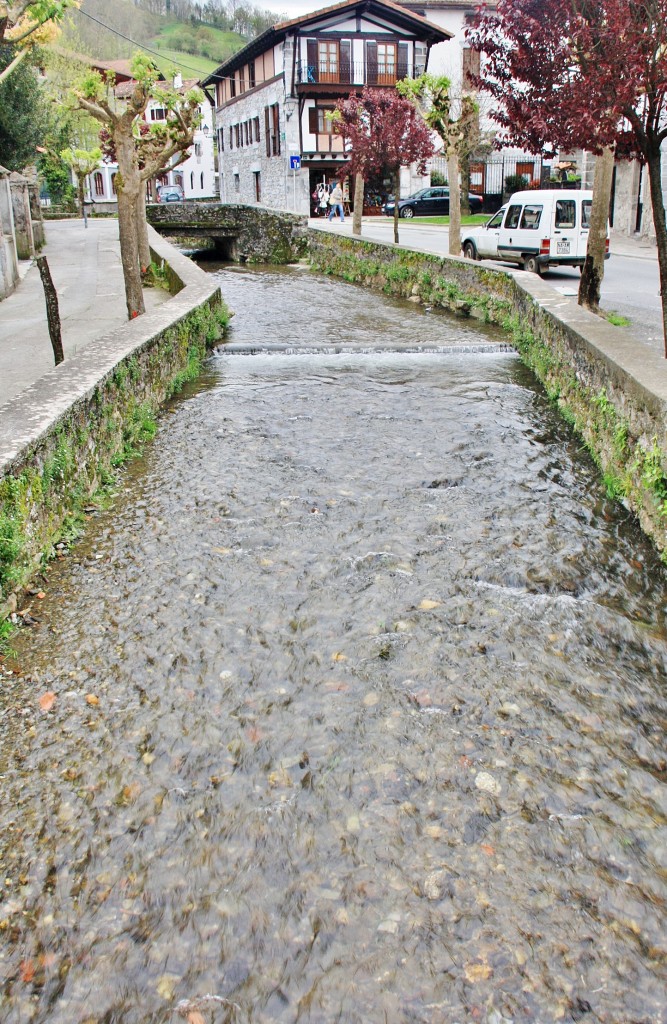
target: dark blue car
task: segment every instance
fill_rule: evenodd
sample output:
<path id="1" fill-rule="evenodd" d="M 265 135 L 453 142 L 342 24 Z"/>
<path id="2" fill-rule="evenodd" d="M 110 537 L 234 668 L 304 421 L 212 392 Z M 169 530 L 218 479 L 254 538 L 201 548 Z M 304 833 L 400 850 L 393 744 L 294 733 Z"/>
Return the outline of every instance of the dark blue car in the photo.
<path id="1" fill-rule="evenodd" d="M 422 189 L 412 195 L 400 200 L 398 204 L 399 216 L 403 218 L 411 218 L 417 216 L 436 216 L 449 214 L 449 186 L 435 186 Z M 483 200 L 481 196 L 469 193 L 470 213 L 482 213 Z M 394 217 L 394 202 L 392 197 L 383 207 L 384 213 L 388 216 Z"/>

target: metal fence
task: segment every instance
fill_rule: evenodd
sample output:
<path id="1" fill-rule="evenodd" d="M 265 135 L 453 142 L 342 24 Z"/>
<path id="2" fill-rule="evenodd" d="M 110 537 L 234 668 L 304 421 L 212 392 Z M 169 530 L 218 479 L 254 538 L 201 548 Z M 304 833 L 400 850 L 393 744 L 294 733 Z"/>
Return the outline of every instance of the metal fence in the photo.
<path id="1" fill-rule="evenodd" d="M 519 190 L 521 183 L 518 179 L 523 178 L 526 187 L 537 183 L 544 184 L 545 178 L 549 178 L 551 167 L 544 164 L 540 156 L 529 157 L 523 156 L 495 156 L 482 160 L 470 160 L 470 191 L 483 196 L 490 201 L 494 198 L 502 199 L 503 194 Z M 431 162 L 431 172 L 437 171 L 447 181 L 447 160 L 443 157 L 436 157 Z"/>

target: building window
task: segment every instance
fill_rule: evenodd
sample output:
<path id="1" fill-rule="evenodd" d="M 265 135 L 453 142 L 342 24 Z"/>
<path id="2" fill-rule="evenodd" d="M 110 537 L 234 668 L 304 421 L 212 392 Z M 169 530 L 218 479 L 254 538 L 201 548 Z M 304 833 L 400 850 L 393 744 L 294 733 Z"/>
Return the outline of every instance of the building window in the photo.
<path id="1" fill-rule="evenodd" d="M 112 194 L 115 195 L 117 194 L 116 185 L 116 172 L 114 172 L 111 176 L 111 182 Z"/>
<path id="2" fill-rule="evenodd" d="M 252 141 L 251 132 L 251 122 L 247 120 L 244 124 L 245 142 L 246 145 L 250 145 Z"/>
<path id="3" fill-rule="evenodd" d="M 396 71 L 396 59 L 397 53 L 396 44 L 392 43 L 377 43 L 377 59 L 378 63 L 377 74 L 377 84 L 382 85 L 393 84 L 396 80 L 397 76 Z"/>
<path id="4" fill-rule="evenodd" d="M 229 83 L 230 87 L 230 97 L 233 98 L 236 96 L 236 79 L 234 74 L 231 78 Z"/>
<path id="5" fill-rule="evenodd" d="M 255 200 L 257 203 L 261 202 L 261 188 L 260 171 L 255 171 L 257 172 L 253 172 L 254 182 Z"/>
<path id="6" fill-rule="evenodd" d="M 234 191 L 239 194 L 240 191 L 240 176 L 238 173 L 234 173 L 233 177 L 234 179 Z"/>
<path id="7" fill-rule="evenodd" d="M 255 88 L 256 82 L 255 61 L 251 60 L 248 65 L 248 85 L 250 89 Z"/>
<path id="8" fill-rule="evenodd" d="M 326 116 L 327 114 L 332 115 L 334 107 L 317 107 L 317 134 L 332 134 L 332 124 L 331 119 Z"/>
<path id="9" fill-rule="evenodd" d="M 204 189 L 204 174 L 205 173 L 201 172 L 200 177 L 200 187 L 203 192 Z"/>
<path id="10" fill-rule="evenodd" d="M 265 126 L 266 148 L 267 156 L 273 156 L 280 155 L 280 108 L 278 103 L 265 107 Z"/>
<path id="11" fill-rule="evenodd" d="M 202 156 L 203 148 L 201 143 L 199 142 L 195 142 L 194 147 L 195 156 L 200 157 Z"/>
<path id="12" fill-rule="evenodd" d="M 224 130 L 219 128 L 218 133 L 218 144 L 220 152 L 224 152 L 225 148 L 224 135 Z"/>
<path id="13" fill-rule="evenodd" d="M 230 125 L 229 130 L 229 146 L 230 150 L 233 149 L 233 126 Z"/>
<path id="14" fill-rule="evenodd" d="M 98 171 L 94 174 L 93 178 L 95 195 L 99 197 L 100 196 L 104 196 L 104 181 L 102 173 Z"/>
<path id="15" fill-rule="evenodd" d="M 320 82 L 338 82 L 339 70 L 339 45 L 337 41 L 318 41 L 318 73 Z"/>
<path id="16" fill-rule="evenodd" d="M 235 144 L 236 148 L 239 148 L 241 144 L 240 137 L 240 125 L 236 124 L 234 127 L 234 132 Z"/>
<path id="17" fill-rule="evenodd" d="M 167 109 L 159 107 L 155 107 L 150 109 L 150 117 L 151 121 L 161 121 L 166 120 L 167 116 Z"/>

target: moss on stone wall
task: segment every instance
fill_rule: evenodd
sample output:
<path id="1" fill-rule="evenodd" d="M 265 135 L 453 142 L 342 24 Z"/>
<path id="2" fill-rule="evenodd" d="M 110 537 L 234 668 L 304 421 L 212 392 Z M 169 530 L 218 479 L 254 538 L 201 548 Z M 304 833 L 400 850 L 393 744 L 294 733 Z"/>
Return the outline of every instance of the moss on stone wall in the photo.
<path id="1" fill-rule="evenodd" d="M 510 275 L 463 261 L 319 231 L 311 231 L 309 254 L 313 269 L 389 294 L 502 325 L 523 361 L 535 374 L 564 417 L 580 435 L 600 471 L 608 493 L 637 515 L 643 529 L 653 540 L 667 563 L 667 412 L 662 402 L 651 397 L 617 366 L 610 374 L 610 363 L 596 356 L 594 346 L 586 344 L 580 331 L 540 306 Z"/>
<path id="2" fill-rule="evenodd" d="M 93 497 L 113 485 L 118 467 L 137 453 L 155 433 L 158 411 L 162 404 L 198 374 L 209 347 L 224 335 L 230 315 L 224 304 L 212 302 L 200 306 L 116 366 L 89 395 L 76 402 L 51 432 L 32 448 L 23 452 L 20 459 L 0 481 L 0 602 L 29 579 L 41 563 L 53 556 L 53 544 L 76 533 L 83 519 L 83 510 Z"/>

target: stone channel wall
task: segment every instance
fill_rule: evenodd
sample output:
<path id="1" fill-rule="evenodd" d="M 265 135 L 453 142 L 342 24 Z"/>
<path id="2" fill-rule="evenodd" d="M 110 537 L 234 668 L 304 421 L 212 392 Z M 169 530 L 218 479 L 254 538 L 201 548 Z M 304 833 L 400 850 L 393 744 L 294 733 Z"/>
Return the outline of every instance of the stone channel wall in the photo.
<path id="1" fill-rule="evenodd" d="M 615 326 L 579 307 L 574 299 L 562 297 L 538 277 L 521 271 L 506 271 L 471 262 L 311 229 L 309 251 L 313 268 L 383 292 L 502 325 L 525 363 L 532 369 L 562 413 L 580 435 L 599 468 L 610 496 L 619 500 L 638 517 L 640 523 L 667 561 L 667 360 L 636 341 L 629 330 Z"/>
<path id="2" fill-rule="evenodd" d="M 16 607 L 15 593 L 53 552 L 53 544 L 75 530 L 92 496 L 112 483 L 116 468 L 154 434 L 157 409 L 188 379 L 197 375 L 205 351 L 222 336 L 229 316 L 217 285 L 205 273 L 152 231 L 153 261 L 163 266 L 173 297 L 148 314 L 106 334 L 45 375 L 2 408 L 3 428 L 0 444 L 0 620 Z"/>

